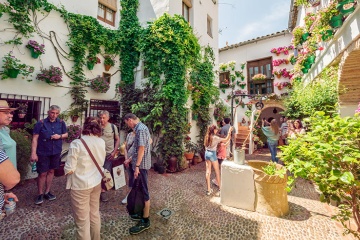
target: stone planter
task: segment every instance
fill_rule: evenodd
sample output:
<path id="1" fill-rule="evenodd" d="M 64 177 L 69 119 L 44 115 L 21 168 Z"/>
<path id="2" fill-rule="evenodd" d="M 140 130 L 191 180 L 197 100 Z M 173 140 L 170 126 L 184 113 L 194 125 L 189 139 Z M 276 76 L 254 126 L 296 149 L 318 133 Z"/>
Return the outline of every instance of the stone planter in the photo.
<path id="1" fill-rule="evenodd" d="M 289 212 L 289 208 L 286 188 L 287 184 L 287 174 L 282 178 L 276 175 L 267 175 L 261 168 L 270 164 L 267 162 L 254 160 L 252 161 L 248 161 L 248 165 L 253 169 L 254 173 L 254 177 L 256 193 L 256 212 L 271 216 L 280 217 L 285 215 Z M 279 164 L 275 165 L 279 169 L 284 167 Z"/>

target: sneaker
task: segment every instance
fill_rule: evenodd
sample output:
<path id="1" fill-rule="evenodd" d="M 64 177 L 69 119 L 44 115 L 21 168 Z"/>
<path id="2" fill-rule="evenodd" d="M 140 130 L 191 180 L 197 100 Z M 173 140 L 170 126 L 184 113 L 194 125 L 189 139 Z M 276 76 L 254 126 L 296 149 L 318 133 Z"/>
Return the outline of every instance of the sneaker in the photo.
<path id="1" fill-rule="evenodd" d="M 211 190 L 206 191 L 206 195 L 209 196 L 212 194 L 213 190 L 214 189 L 209 189 Z"/>
<path id="2" fill-rule="evenodd" d="M 126 196 L 121 202 L 121 204 L 125 205 L 126 203 L 127 205 L 127 199 L 128 195 L 126 195 Z"/>
<path id="3" fill-rule="evenodd" d="M 132 214 L 134 215 L 130 215 L 131 220 L 136 221 L 140 221 L 142 219 L 142 215 L 138 214 Z"/>
<path id="4" fill-rule="evenodd" d="M 47 193 L 45 193 L 44 196 L 45 199 L 52 201 L 56 199 L 56 196 L 52 194 L 49 192 Z"/>
<path id="5" fill-rule="evenodd" d="M 138 223 L 138 224 L 134 226 L 129 229 L 130 234 L 133 235 L 138 234 L 144 231 L 145 230 L 150 228 L 150 218 L 146 224 L 144 220 L 145 219 L 141 219 Z"/>
<path id="6" fill-rule="evenodd" d="M 43 203 L 43 196 L 45 195 L 42 194 L 38 195 L 38 196 L 35 201 L 35 204 L 38 205 Z"/>
<path id="7" fill-rule="evenodd" d="M 108 198 L 106 197 L 105 192 L 101 192 L 100 197 L 100 201 L 104 202 L 108 202 Z"/>

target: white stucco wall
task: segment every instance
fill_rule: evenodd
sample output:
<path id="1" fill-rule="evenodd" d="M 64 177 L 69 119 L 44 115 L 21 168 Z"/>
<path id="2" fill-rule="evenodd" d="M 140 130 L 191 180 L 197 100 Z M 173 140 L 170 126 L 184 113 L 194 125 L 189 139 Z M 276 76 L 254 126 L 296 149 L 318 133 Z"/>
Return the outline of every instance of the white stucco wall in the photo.
<path id="1" fill-rule="evenodd" d="M 63 80 L 58 87 L 54 87 L 36 79 L 36 75 L 39 73 L 41 68 L 49 68 L 51 64 L 57 67 L 61 66 L 53 46 L 49 40 L 41 37 L 38 33 L 34 33 L 29 39 L 34 40 L 45 45 L 45 54 L 41 55 L 38 59 L 31 59 L 30 50 L 25 47 L 28 41 L 28 39 L 23 38 L 23 45 L 15 47 L 12 45 L 0 44 L 1 57 L 13 50 L 13 55 L 24 63 L 29 65 L 34 66 L 35 70 L 31 78 L 32 82 L 25 81 L 20 74 L 16 79 L 11 79 L 1 80 L 1 85 L 0 92 L 3 93 L 23 95 L 47 97 L 51 97 L 51 104 L 59 105 L 63 110 L 67 110 L 72 102 L 72 98 L 68 93 L 71 80 L 63 73 Z M 70 50 L 66 45 L 67 37 L 69 33 L 67 27 L 59 13 L 52 11 L 49 15 L 39 22 L 38 26 L 45 35 L 49 35 L 51 31 L 55 31 L 58 44 L 54 41 L 56 47 L 64 50 L 67 54 Z M 95 19 L 97 15 L 97 1 L 93 0 L 76 4 L 72 1 L 68 0 L 62 1 L 53 1 L 54 4 L 59 5 L 61 4 L 70 8 L 73 12 L 91 14 Z M 87 87 L 88 92 L 85 99 L 97 99 L 108 100 L 115 99 L 115 85 L 120 79 L 120 75 L 118 71 L 111 79 L 110 88 L 107 93 L 97 93 Z M 88 70 L 84 65 L 84 72 L 88 80 L 94 78 L 98 75 L 102 75 L 104 71 L 103 58 L 99 53 L 98 57 L 102 60 L 102 64 L 96 64 L 92 71 Z M 72 70 L 73 62 L 65 59 L 61 55 L 59 58 L 67 73 Z M 14 32 L 10 31 L 4 31 L 1 35 L 0 43 L 10 40 L 14 37 Z M 9 17 L 5 14 L 0 20 L 0 30 L 12 26 L 5 20 Z M 118 59 L 116 65 L 106 72 L 111 74 L 117 71 Z M 37 12 L 38 20 L 44 17 L 40 12 Z M 0 67 L 4 64 L 0 61 Z"/>
<path id="2" fill-rule="evenodd" d="M 221 50 L 219 54 L 219 63 L 226 63 L 230 61 L 236 61 L 236 65 L 235 70 L 240 70 L 240 64 L 259 59 L 271 57 L 272 60 L 279 59 L 287 59 L 289 55 L 284 55 L 283 53 L 278 56 L 270 52 L 271 49 L 275 47 L 277 48 L 291 45 L 291 41 L 292 35 L 289 33 L 284 33 L 279 36 L 262 39 L 253 42 L 248 44 L 244 44 L 237 47 L 235 45 L 229 46 L 233 48 L 226 50 Z M 234 125 L 237 126 L 237 122 L 240 122 L 244 117 L 247 122 L 248 118 L 244 115 L 247 108 L 238 107 L 234 112 L 234 114 L 236 110 L 236 115 L 234 118 Z M 231 105 L 231 101 L 227 100 L 227 95 L 231 94 L 231 89 L 226 89 L 225 93 L 220 92 L 220 97 L 225 100 L 229 107 Z M 272 69 L 281 69 L 286 68 L 289 72 L 293 67 L 290 63 L 286 65 L 283 64 Z M 278 90 L 278 88 L 274 87 L 275 94 L 279 95 L 288 91 L 287 87 L 282 89 L 283 90 Z M 274 83 L 279 82 L 285 82 L 290 80 L 282 77 L 280 78 L 274 77 Z M 248 84 L 247 74 L 247 66 L 243 71 L 245 78 L 245 82 Z M 244 90 L 237 86 L 236 85 L 235 89 L 236 90 L 248 91 L 247 85 Z M 246 97 L 243 101 L 245 104 L 249 102 L 249 99 Z M 293 53 L 290 50 L 289 53 Z"/>

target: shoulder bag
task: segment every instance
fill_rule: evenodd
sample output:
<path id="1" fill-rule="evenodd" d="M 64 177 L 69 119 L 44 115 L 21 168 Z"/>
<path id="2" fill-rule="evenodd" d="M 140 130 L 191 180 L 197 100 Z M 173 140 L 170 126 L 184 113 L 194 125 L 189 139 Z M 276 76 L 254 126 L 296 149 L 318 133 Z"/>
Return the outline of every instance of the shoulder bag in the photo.
<path id="1" fill-rule="evenodd" d="M 80 139 L 83 144 L 88 152 L 90 156 L 100 173 L 102 177 L 101 187 L 105 190 L 109 190 L 109 189 L 113 188 L 114 184 L 111 174 L 107 169 L 104 169 L 103 173 L 101 170 L 101 169 L 98 164 L 88 146 L 85 141 L 82 138 Z"/>

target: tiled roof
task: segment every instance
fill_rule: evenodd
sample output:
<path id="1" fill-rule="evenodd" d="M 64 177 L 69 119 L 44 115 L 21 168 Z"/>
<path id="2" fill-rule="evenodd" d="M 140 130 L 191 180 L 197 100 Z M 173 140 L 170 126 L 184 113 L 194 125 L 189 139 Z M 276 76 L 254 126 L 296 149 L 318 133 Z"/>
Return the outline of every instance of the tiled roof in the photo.
<path id="1" fill-rule="evenodd" d="M 235 48 L 248 44 L 256 42 L 262 40 L 287 34 L 291 33 L 287 30 L 282 30 L 282 31 L 274 33 L 259 37 L 249 40 L 248 40 L 227 46 L 224 47 L 219 49 L 219 52 L 228 50 L 229 49 Z"/>

